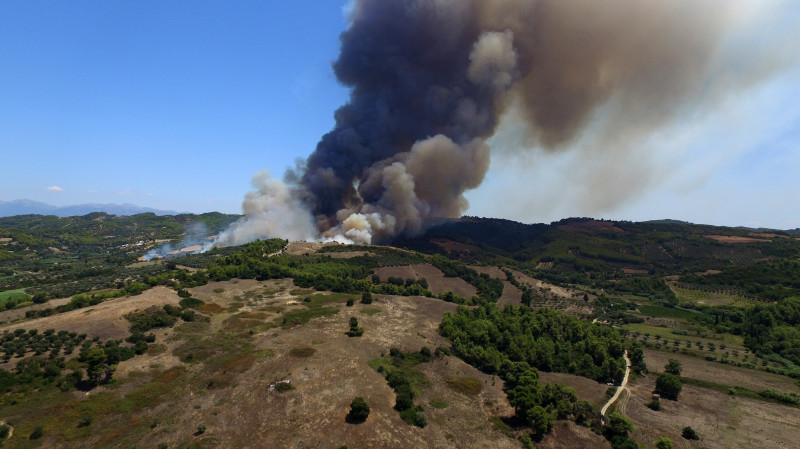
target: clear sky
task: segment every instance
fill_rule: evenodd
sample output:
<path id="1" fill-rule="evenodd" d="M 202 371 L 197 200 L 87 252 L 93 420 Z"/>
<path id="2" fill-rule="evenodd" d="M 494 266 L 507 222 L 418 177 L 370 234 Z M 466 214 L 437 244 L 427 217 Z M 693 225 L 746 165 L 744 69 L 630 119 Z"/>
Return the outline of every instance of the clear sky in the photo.
<path id="1" fill-rule="evenodd" d="M 128 203 L 175 211 L 241 213 L 241 202 L 255 172 L 265 169 L 278 176 L 298 158 L 306 158 L 322 135 L 333 127 L 333 111 L 348 99 L 348 91 L 337 83 L 330 64 L 338 55 L 339 35 L 347 26 L 345 1 L 324 0 L 280 1 L 37 1 L 9 0 L 0 2 L 0 200 L 31 199 L 57 205 L 85 203 Z M 578 149 L 555 152 L 532 149 L 524 154 L 501 150 L 513 133 L 513 122 L 504 125 L 495 140 L 491 168 L 483 185 L 468 194 L 470 215 L 501 217 L 527 222 L 547 222 L 574 215 L 634 220 L 673 218 L 700 223 L 800 228 L 800 61 L 789 61 L 760 82 L 673 124 L 641 144 L 650 170 L 629 176 L 643 165 L 615 161 L 615 169 L 638 182 L 622 185 L 603 165 L 602 157 Z M 800 44 L 797 35 L 770 41 L 769 33 L 800 17 L 795 1 L 766 1 L 776 6 L 758 20 L 742 25 L 742 36 L 763 35 L 766 43 L 782 45 Z M 752 39 L 737 41 L 735 34 L 726 44 L 729 52 L 754 44 Z M 613 199 L 597 202 L 598 195 Z"/>

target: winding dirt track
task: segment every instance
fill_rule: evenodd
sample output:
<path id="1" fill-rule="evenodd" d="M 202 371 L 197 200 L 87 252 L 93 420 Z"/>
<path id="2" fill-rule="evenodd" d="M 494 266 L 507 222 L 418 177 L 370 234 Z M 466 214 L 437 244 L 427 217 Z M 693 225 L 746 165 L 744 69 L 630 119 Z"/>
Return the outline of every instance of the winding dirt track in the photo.
<path id="1" fill-rule="evenodd" d="M 623 355 L 626 362 L 626 369 L 625 374 L 623 380 L 621 384 L 617 389 L 615 393 L 603 407 L 601 410 L 601 415 L 605 421 L 605 416 L 608 409 L 611 405 L 613 403 L 618 399 L 622 392 L 626 388 L 629 377 L 631 363 L 626 350 Z"/>

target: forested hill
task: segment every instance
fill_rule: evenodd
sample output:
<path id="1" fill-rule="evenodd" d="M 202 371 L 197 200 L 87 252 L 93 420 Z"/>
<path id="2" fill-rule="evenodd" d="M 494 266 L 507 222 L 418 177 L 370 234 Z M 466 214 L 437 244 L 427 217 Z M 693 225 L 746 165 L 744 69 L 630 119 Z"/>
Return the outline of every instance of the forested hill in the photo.
<path id="1" fill-rule="evenodd" d="M 800 239 L 791 231 L 753 229 L 700 225 L 670 220 L 639 222 L 597 220 L 589 218 L 570 218 L 548 224 L 526 224 L 491 218 L 465 217 L 430 228 L 422 237 L 400 241 L 396 245 L 431 253 L 438 253 L 473 261 L 510 261 L 535 266 L 547 263 L 551 269 L 560 273 L 617 270 L 624 268 L 659 273 L 672 273 L 685 270 L 692 271 L 719 270 L 729 265 L 748 266 L 756 263 L 798 257 L 800 253 Z"/>

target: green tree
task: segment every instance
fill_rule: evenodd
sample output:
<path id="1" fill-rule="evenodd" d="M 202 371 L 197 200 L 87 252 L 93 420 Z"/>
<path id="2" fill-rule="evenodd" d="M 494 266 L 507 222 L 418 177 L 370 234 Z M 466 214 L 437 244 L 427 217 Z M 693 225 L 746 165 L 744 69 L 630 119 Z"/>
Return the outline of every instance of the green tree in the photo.
<path id="1" fill-rule="evenodd" d="M 682 372 L 682 366 L 679 360 L 673 359 L 669 359 L 668 363 L 665 366 L 665 372 L 676 376 L 680 376 Z"/>
<path id="2" fill-rule="evenodd" d="M 656 449 L 672 449 L 673 447 L 672 441 L 670 439 L 663 436 L 660 436 L 654 443 Z"/>
<path id="3" fill-rule="evenodd" d="M 364 422 L 367 418 L 369 416 L 370 410 L 369 406 L 362 397 L 357 397 L 353 399 L 350 405 L 350 411 L 347 416 L 347 421 L 353 423 L 357 423 Z"/>
<path id="4" fill-rule="evenodd" d="M 107 362 L 107 356 L 105 350 L 102 348 L 95 348 L 88 351 L 85 357 L 85 360 L 87 364 L 87 375 L 89 382 L 95 385 L 106 379 L 111 374 Z"/>
<path id="5" fill-rule="evenodd" d="M 550 431 L 554 424 L 554 420 L 551 414 L 550 414 L 541 406 L 537 405 L 530 410 L 527 414 L 532 422 L 532 430 L 536 436 L 540 437 Z"/>
<path id="6" fill-rule="evenodd" d="M 658 375 L 655 386 L 656 392 L 669 399 L 677 400 L 682 387 L 682 384 L 679 377 L 669 373 L 663 373 Z"/>

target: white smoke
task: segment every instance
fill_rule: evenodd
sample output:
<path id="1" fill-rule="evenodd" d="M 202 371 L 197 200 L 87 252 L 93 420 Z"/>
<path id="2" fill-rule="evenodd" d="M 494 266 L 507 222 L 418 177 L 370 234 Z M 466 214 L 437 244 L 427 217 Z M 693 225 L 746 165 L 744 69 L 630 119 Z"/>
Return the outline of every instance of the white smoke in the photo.
<path id="1" fill-rule="evenodd" d="M 217 239 L 210 244 L 208 248 L 238 245 L 260 239 L 271 238 L 282 238 L 290 240 L 315 240 L 319 238 L 319 233 L 314 224 L 314 220 L 309 210 L 302 202 L 297 199 L 289 185 L 278 179 L 273 178 L 268 171 L 264 170 L 255 174 L 252 180 L 254 190 L 246 194 L 242 207 L 245 216 L 231 225 L 228 229 L 221 233 Z"/>

